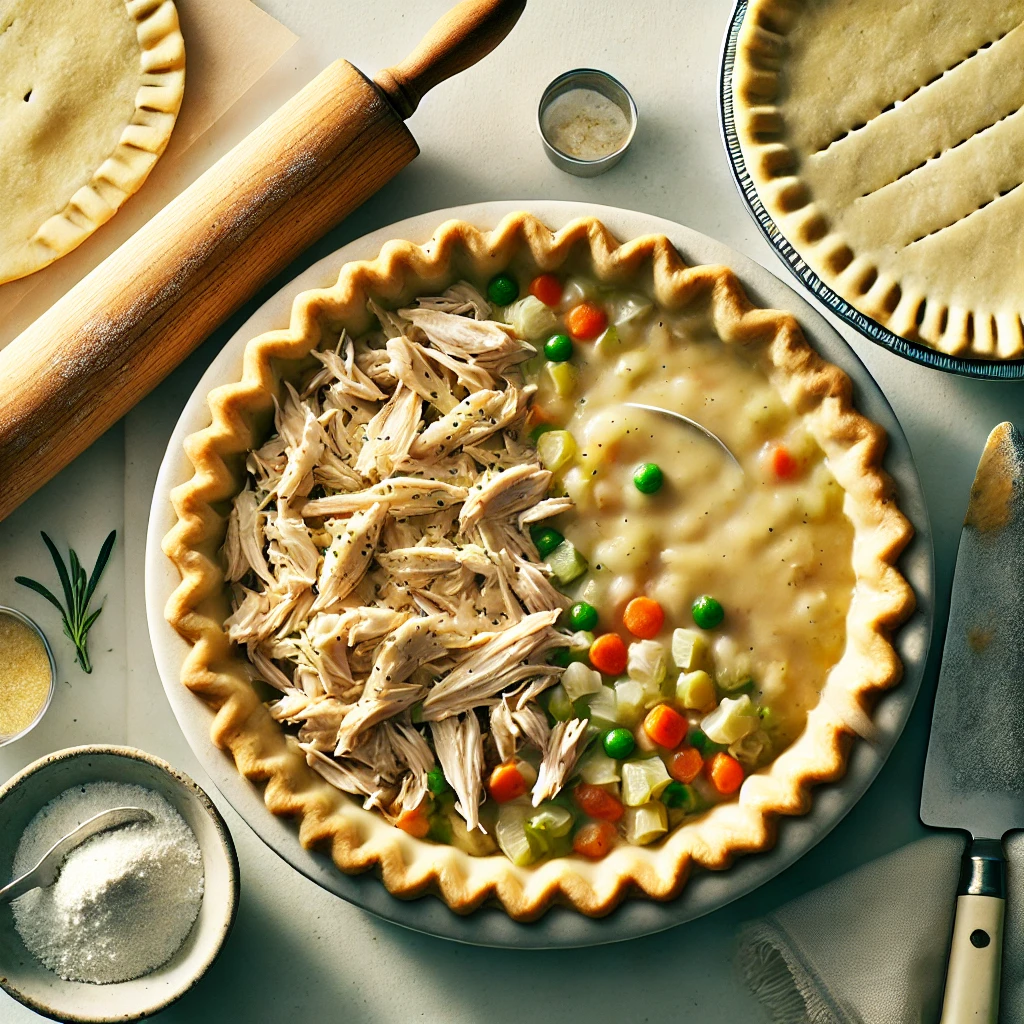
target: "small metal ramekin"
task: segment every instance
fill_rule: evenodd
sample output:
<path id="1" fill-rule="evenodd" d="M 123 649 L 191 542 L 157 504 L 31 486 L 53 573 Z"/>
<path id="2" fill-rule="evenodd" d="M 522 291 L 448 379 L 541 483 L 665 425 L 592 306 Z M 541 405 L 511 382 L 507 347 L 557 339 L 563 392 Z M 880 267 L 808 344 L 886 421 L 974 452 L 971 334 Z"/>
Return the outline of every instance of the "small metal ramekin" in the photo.
<path id="1" fill-rule="evenodd" d="M 51 647 L 45 635 L 39 626 L 30 618 L 22 612 L 14 608 L 0 605 L 0 615 L 8 615 L 18 620 L 35 632 L 42 642 L 48 658 L 51 673 L 50 684 L 46 699 L 33 721 L 20 732 L 9 736 L 0 736 L 0 747 L 12 743 L 28 734 L 40 722 L 50 705 L 55 691 L 57 675 L 55 661 Z"/>
<path id="2" fill-rule="evenodd" d="M 636 105 L 629 91 L 617 80 L 607 73 L 595 69 L 581 68 L 568 71 L 555 78 L 545 89 L 539 104 L 537 116 L 537 127 L 547 156 L 557 168 L 577 176 L 590 177 L 603 173 L 618 163 L 629 147 L 635 134 L 638 118 Z M 543 126 L 543 116 L 550 103 L 559 96 L 574 88 L 588 88 L 600 93 L 619 106 L 627 118 L 629 130 L 625 140 L 617 150 L 598 159 L 586 160 L 570 156 L 555 147 L 545 134 Z"/>

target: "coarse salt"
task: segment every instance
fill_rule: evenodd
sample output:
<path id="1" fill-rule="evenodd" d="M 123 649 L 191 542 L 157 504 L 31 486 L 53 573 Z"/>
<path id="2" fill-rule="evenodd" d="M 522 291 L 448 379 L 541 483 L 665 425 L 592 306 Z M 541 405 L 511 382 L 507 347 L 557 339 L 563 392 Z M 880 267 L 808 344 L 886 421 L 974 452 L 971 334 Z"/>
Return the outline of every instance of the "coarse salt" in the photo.
<path id="1" fill-rule="evenodd" d="M 107 984 L 139 978 L 164 964 L 182 947 L 198 915 L 205 887 L 202 857 L 196 837 L 178 812 L 160 795 L 142 786 L 102 782 L 71 788 L 52 800 L 32 819 L 20 840 L 12 868 L 17 876 L 33 867 L 55 841 L 93 816 L 114 807 L 131 806 L 151 811 L 154 821 L 135 824 L 96 836 L 69 854 L 54 885 L 27 893 L 12 904 L 17 930 L 29 952 L 65 980 Z"/>

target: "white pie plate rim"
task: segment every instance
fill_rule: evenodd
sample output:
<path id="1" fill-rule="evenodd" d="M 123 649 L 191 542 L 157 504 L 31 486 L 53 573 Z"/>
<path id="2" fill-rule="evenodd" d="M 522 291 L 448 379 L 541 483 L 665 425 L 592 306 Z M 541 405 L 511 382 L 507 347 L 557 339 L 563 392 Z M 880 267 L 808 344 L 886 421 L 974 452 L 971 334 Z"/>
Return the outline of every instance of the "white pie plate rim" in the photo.
<path id="1" fill-rule="evenodd" d="M 323 888 L 380 917 L 419 932 L 476 945 L 521 949 L 568 948 L 604 944 L 652 934 L 708 914 L 747 894 L 783 871 L 824 838 L 857 802 L 878 774 L 906 724 L 922 681 L 932 633 L 934 598 L 934 562 L 931 530 L 923 493 L 906 437 L 884 395 L 850 346 L 802 297 L 759 264 L 715 240 L 676 223 L 636 211 L 579 202 L 526 200 L 485 202 L 429 212 L 386 226 L 351 242 L 309 267 L 274 294 L 243 324 L 214 359 L 189 398 L 171 436 L 157 477 L 148 527 L 145 566 L 146 605 L 152 648 L 167 697 L 187 741 L 220 792 L 253 831 L 290 865 Z M 898 564 L 917 594 L 917 610 L 897 634 L 895 645 L 904 663 L 904 679 L 880 699 L 874 717 L 878 733 L 873 742 L 855 742 L 843 780 L 816 788 L 808 815 L 780 820 L 776 845 L 768 852 L 741 857 L 725 872 L 696 871 L 678 898 L 664 903 L 630 898 L 604 919 L 592 919 L 564 907 L 552 907 L 538 922 L 516 923 L 501 908 L 487 906 L 459 917 L 433 895 L 405 901 L 391 896 L 375 874 L 344 875 L 326 854 L 304 850 L 293 822 L 274 816 L 264 805 L 261 789 L 240 776 L 229 755 L 214 746 L 209 736 L 213 712 L 180 682 L 180 670 L 190 646 L 165 622 L 164 606 L 179 581 L 177 570 L 162 552 L 161 543 L 174 521 L 170 491 L 193 474 L 183 449 L 183 438 L 211 422 L 205 398 L 213 387 L 240 379 L 246 341 L 265 331 L 287 326 L 293 299 L 302 290 L 332 285 L 345 261 L 375 258 L 384 242 L 397 238 L 424 243 L 444 220 L 461 219 L 491 229 L 508 213 L 527 210 L 555 229 L 581 216 L 596 216 L 622 241 L 653 232 L 666 235 L 690 264 L 723 264 L 735 270 L 755 304 L 792 311 L 815 350 L 851 376 L 857 408 L 886 429 L 890 440 L 884 466 L 897 482 L 900 504 L 917 533 Z"/>

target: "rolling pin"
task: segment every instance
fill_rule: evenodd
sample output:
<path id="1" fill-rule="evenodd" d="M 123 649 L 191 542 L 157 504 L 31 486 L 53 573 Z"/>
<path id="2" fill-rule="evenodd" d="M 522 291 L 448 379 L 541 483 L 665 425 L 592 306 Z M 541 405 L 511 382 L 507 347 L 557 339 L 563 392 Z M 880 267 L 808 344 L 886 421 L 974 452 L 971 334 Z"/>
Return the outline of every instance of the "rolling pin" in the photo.
<path id="1" fill-rule="evenodd" d="M 206 172 L 0 352 L 0 520 L 86 448 L 156 386 L 224 320 L 303 251 L 380 188 L 419 153 L 417 144 L 403 123 L 429 89 L 480 60 L 508 34 L 525 7 L 525 0 L 464 0 L 439 20 L 405 61 L 380 72 L 373 83 L 345 60 L 336 61 Z"/>

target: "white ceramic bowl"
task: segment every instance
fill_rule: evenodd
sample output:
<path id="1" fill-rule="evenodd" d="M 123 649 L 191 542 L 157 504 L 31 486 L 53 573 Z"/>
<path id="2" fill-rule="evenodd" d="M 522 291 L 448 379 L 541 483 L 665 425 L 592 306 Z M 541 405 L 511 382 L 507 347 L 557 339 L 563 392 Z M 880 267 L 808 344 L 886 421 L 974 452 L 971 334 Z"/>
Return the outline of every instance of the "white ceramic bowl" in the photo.
<path id="1" fill-rule="evenodd" d="M 65 981 L 41 965 L 26 951 L 16 930 L 10 905 L 0 905 L 0 987 L 28 1007 L 55 1020 L 86 1024 L 133 1021 L 156 1013 L 191 989 L 213 963 L 233 925 L 239 896 L 239 871 L 234 846 L 225 822 L 205 793 L 192 780 L 163 761 L 134 748 L 103 745 L 69 748 L 49 755 L 32 764 L 0 788 L 0 880 L 10 879 L 14 854 L 25 826 L 45 804 L 72 786 L 104 781 L 142 785 L 164 797 L 182 816 L 196 836 L 203 856 L 205 891 L 199 916 L 181 949 L 164 966 L 139 979 L 116 984 L 100 985 Z"/>

